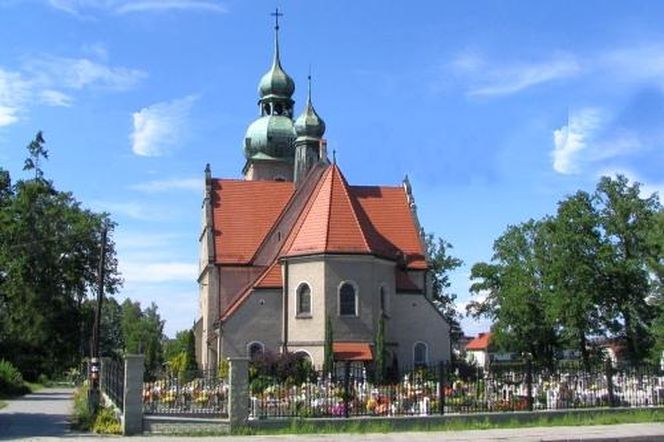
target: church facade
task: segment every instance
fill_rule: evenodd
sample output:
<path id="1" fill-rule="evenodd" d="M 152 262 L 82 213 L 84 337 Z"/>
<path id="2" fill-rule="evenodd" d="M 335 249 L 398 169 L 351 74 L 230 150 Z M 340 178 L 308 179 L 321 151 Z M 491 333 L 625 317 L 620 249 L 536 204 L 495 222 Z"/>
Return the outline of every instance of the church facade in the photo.
<path id="1" fill-rule="evenodd" d="M 399 186 L 354 186 L 349 184 L 337 164 L 329 161 L 324 137 L 325 123 L 313 107 L 310 82 L 304 111 L 294 120 L 294 81 L 282 68 L 276 23 L 272 66 L 259 82 L 259 117 L 248 127 L 244 140 L 244 179 L 213 178 L 209 165 L 205 173 L 205 195 L 202 207 L 202 226 L 199 238 L 199 304 L 201 316 L 195 328 L 199 364 L 205 369 L 215 369 L 223 357 L 251 357 L 264 352 L 298 352 L 318 367 L 323 364 L 326 322 L 332 329 L 335 360 L 368 361 L 374 359 L 374 345 L 381 319 L 385 327 L 387 363 L 410 365 L 448 360 L 450 356 L 449 326 L 432 303 L 424 238 L 417 217 L 413 196 L 407 179 Z"/>

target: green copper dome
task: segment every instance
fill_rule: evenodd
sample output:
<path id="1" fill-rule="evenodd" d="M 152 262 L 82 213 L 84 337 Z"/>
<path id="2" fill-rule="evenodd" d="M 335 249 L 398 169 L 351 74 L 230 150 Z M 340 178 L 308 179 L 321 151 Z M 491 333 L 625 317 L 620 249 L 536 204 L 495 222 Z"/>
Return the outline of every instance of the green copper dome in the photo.
<path id="1" fill-rule="evenodd" d="M 278 25 L 275 29 L 275 46 L 272 66 L 268 72 L 263 75 L 259 83 L 258 92 L 261 99 L 272 97 L 291 98 L 295 90 L 295 85 L 293 80 L 283 69 L 281 65 L 280 58 L 278 35 Z"/>
<path id="2" fill-rule="evenodd" d="M 294 156 L 293 142 L 296 136 L 292 121 L 289 117 L 278 115 L 266 115 L 253 122 L 248 128 L 245 135 L 244 152 L 246 158 L 267 159 L 283 159 L 292 160 Z"/>
<path id="3" fill-rule="evenodd" d="M 316 112 L 313 106 L 311 98 L 311 93 L 310 76 L 309 79 L 309 87 L 307 100 L 304 112 L 297 118 L 294 125 L 296 133 L 298 137 L 305 137 L 320 138 L 323 136 L 326 127 L 324 122 L 320 116 Z"/>
<path id="4" fill-rule="evenodd" d="M 258 89 L 259 96 L 261 99 L 269 97 L 277 97 L 290 98 L 293 94 L 295 89 L 295 85 L 293 80 L 282 68 L 277 58 L 270 70 L 261 78 Z"/>

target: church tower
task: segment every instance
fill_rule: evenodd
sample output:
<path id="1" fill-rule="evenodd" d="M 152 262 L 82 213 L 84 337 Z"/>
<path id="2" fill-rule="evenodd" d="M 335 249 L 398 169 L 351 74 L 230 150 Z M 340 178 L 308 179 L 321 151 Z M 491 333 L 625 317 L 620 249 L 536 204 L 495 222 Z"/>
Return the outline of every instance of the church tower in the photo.
<path id="1" fill-rule="evenodd" d="M 295 161 L 294 180 L 296 183 L 304 179 L 311 168 L 320 161 L 327 161 L 326 154 L 322 138 L 325 131 L 325 123 L 316 112 L 313 106 L 311 96 L 311 75 L 308 78 L 308 94 L 305 109 L 295 122 L 295 129 L 297 137 L 294 143 L 295 149 Z"/>
<path id="2" fill-rule="evenodd" d="M 284 70 L 281 64 L 279 46 L 279 18 L 282 14 L 278 10 L 274 13 L 275 19 L 274 53 L 271 69 L 261 78 L 258 88 L 259 98 L 258 102 L 260 117 L 252 123 L 247 129 L 244 141 L 244 152 L 246 161 L 243 171 L 246 180 L 266 180 L 293 181 L 294 143 L 296 135 L 293 123 L 293 108 L 294 102 L 292 98 L 295 88 L 294 81 Z"/>

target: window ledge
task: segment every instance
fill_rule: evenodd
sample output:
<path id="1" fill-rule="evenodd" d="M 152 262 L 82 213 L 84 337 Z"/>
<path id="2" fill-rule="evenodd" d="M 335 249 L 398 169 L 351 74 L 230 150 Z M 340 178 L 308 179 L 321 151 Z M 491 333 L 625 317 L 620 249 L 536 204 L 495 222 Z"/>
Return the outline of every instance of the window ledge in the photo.
<path id="1" fill-rule="evenodd" d="M 308 313 L 306 314 L 298 314 L 294 317 L 297 319 L 311 319 L 314 317 L 310 314 Z"/>

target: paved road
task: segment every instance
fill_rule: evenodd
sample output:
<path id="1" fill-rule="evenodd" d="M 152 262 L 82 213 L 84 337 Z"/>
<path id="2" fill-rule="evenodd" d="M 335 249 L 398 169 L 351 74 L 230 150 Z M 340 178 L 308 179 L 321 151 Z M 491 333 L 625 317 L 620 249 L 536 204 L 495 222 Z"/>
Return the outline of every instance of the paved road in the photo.
<path id="1" fill-rule="evenodd" d="M 0 410 L 0 440 L 28 440 L 35 437 L 46 437 L 50 436 L 61 437 L 69 434 L 69 426 L 68 419 L 71 414 L 73 401 L 73 388 L 50 388 L 16 399 L 7 401 L 8 406 Z"/>

